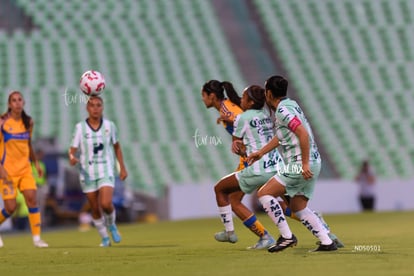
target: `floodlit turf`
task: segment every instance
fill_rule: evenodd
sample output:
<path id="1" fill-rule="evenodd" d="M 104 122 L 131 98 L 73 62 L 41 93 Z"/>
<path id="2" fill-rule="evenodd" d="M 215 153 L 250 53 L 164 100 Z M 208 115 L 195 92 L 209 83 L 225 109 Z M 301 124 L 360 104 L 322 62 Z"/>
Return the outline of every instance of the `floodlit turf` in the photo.
<path id="1" fill-rule="evenodd" d="M 222 226 L 218 218 L 146 224 L 120 225 L 120 229 L 123 239 L 121 243 L 108 248 L 98 248 L 100 240 L 95 229 L 85 233 L 74 230 L 64 230 L 45 232 L 42 237 L 49 243 L 50 248 L 38 249 L 32 246 L 30 235 L 2 234 L 5 248 L 0 248 L 0 275 L 136 275 L 358 275 L 414 275 L 414 241 L 413 234 L 414 224 L 413 220 L 414 212 L 400 212 L 398 213 L 379 213 L 344 215 L 324 215 L 326 219 L 335 233 L 344 241 L 347 247 L 336 252 L 309 253 L 308 250 L 315 248 L 315 238 L 298 222 L 289 220 L 290 226 L 298 238 L 299 242 L 297 247 L 287 249 L 283 252 L 270 254 L 266 251 L 251 251 L 244 249 L 255 242 L 256 238 L 236 219 L 236 228 L 240 242 L 233 244 L 216 242 L 213 237 L 214 232 L 221 230 Z M 261 214 L 260 219 L 276 237 L 277 230 L 271 223 L 267 216 Z"/>

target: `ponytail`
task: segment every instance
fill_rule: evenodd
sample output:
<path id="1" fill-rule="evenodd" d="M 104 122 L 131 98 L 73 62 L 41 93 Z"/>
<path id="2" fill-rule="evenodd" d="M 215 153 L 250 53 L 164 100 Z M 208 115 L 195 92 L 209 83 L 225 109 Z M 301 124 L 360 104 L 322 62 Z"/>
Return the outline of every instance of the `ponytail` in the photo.
<path id="1" fill-rule="evenodd" d="M 230 99 L 230 101 L 238 106 L 240 106 L 241 100 L 241 98 L 235 90 L 231 82 L 226 81 L 222 81 L 221 84 L 225 90 L 228 98 Z"/>
<path id="2" fill-rule="evenodd" d="M 22 120 L 25 127 L 28 132 L 30 130 L 32 118 L 23 110 L 22 113 Z"/>

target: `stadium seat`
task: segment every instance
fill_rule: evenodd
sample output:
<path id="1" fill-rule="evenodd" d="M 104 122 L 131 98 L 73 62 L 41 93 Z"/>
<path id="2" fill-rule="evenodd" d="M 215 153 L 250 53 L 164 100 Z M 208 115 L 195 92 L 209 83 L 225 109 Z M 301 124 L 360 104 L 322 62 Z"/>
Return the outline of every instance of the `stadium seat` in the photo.
<path id="1" fill-rule="evenodd" d="M 105 73 L 107 84 L 105 94 L 105 115 L 116 121 L 128 163 L 132 164 L 131 178 L 138 180 L 134 187 L 153 193 L 162 192 L 169 182 L 190 182 L 194 179 L 218 179 L 235 168 L 238 160 L 229 152 L 228 135 L 216 122 L 216 110 L 207 110 L 201 101 L 200 86 L 210 78 L 232 81 L 242 88 L 245 84 L 210 2 L 185 0 L 173 1 L 81 1 L 37 1 L 17 0 L 17 4 L 32 18 L 37 27 L 30 34 L 19 31 L 10 36 L 0 30 L 0 84 L 5 90 L 20 87 L 28 98 L 27 108 L 36 119 L 35 135 L 56 135 L 62 150 L 66 150 L 74 124 L 86 117 L 85 104 L 64 105 L 63 94 L 65 89 L 79 96 L 78 82 L 80 74 L 88 69 L 97 68 Z M 286 69 L 292 85 L 296 90 L 323 146 L 341 177 L 350 178 L 356 161 L 365 156 L 372 156 L 374 165 L 380 176 L 413 175 L 408 166 L 413 149 L 406 152 L 399 145 L 410 140 L 414 124 L 398 124 L 398 117 L 411 118 L 414 114 L 411 107 L 414 103 L 414 97 L 410 95 L 414 84 L 410 77 L 411 67 L 407 62 L 413 61 L 412 15 L 414 4 L 409 1 L 399 1 L 392 5 L 386 1 L 363 1 L 359 3 L 323 1 L 264 1 L 254 0 L 255 4 L 272 43 Z M 197 129 L 203 135 L 223 138 L 226 144 L 195 148 L 193 137 Z M 394 157 L 381 158 L 382 154 L 402 154 L 402 161 L 395 162 Z M 386 133 L 395 130 L 397 134 L 390 144 Z M 96 16 L 90 16 L 89 9 L 94 9 Z M 374 154 L 376 148 L 384 149 Z"/>
<path id="2" fill-rule="evenodd" d="M 253 2 L 258 10 L 275 49 L 286 66 L 287 74 L 299 97 L 317 133 L 328 153 L 328 157 L 342 177 L 351 179 L 353 168 L 360 158 L 372 157 L 374 165 L 380 177 L 407 177 L 414 175 L 405 165 L 411 163 L 404 149 L 406 143 L 410 136 L 408 129 L 412 130 L 412 126 L 398 125 L 395 120 L 412 116 L 409 105 L 413 100 L 409 92 L 414 88 L 408 73 L 410 68 L 406 62 L 412 60 L 411 39 L 409 35 L 412 18 L 410 11 L 414 11 L 414 5 L 409 1 L 399 1 L 397 5 L 392 5 L 386 1 L 364 1 L 358 4 L 347 1 L 332 2 L 312 0 L 303 5 L 300 1 L 258 1 Z M 377 148 L 385 149 L 380 153 L 373 153 Z M 395 156 L 404 156 L 398 162 Z M 311 90 L 314 98 L 308 97 Z M 382 154 L 390 157 L 381 158 Z M 395 131 L 397 135 L 389 135 Z"/>
<path id="3" fill-rule="evenodd" d="M 35 136 L 56 136 L 64 151 L 67 147 L 74 125 L 87 115 L 77 86 L 79 75 L 87 69 L 98 68 L 104 72 L 107 80 L 105 99 L 105 115 L 117 123 L 124 147 L 127 162 L 131 164 L 131 178 L 137 180 L 134 187 L 153 193 L 160 193 L 169 182 L 189 182 L 193 179 L 200 180 L 201 176 L 197 164 L 192 162 L 196 155 L 213 169 L 203 173 L 204 177 L 216 179 L 233 169 L 234 165 L 228 155 L 228 147 L 220 147 L 210 151 L 206 149 L 194 150 L 193 135 L 199 124 L 201 132 L 218 137 L 220 128 L 215 125 L 216 115 L 203 107 L 200 95 L 200 88 L 208 76 L 218 75 L 243 85 L 242 79 L 218 24 L 213 20 L 214 16 L 209 3 L 195 3 L 186 0 L 175 3 L 152 1 L 125 1 L 121 3 L 114 1 L 85 1 L 77 0 L 66 2 L 29 1 L 19 0 L 16 3 L 33 19 L 38 28 L 29 34 L 17 31 L 11 38 L 0 31 L 0 84 L 4 87 L 22 87 L 28 100 L 27 109 L 36 119 Z M 75 102 L 65 104 L 64 93 L 65 89 Z M 180 141 L 179 145 L 168 149 L 165 142 Z M 94 18 L 84 11 L 94 9 Z M 166 15 L 156 21 L 151 19 L 160 14 Z M 162 170 L 157 168 L 156 163 L 161 163 Z M 137 162 L 138 157 L 146 162 Z M 108 20 L 98 20 L 99 16 Z M 74 13 L 70 10 L 82 11 Z M 182 13 L 182 17 L 175 16 Z"/>

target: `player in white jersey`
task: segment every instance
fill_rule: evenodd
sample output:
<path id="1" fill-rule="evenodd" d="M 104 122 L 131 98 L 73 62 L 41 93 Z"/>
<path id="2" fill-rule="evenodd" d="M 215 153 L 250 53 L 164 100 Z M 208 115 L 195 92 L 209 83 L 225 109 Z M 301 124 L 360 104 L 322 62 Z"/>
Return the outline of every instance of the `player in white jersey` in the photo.
<path id="1" fill-rule="evenodd" d="M 296 216 L 294 212 L 292 212 L 287 204 L 289 204 L 290 200 L 290 196 L 286 194 L 282 197 L 278 197 L 278 199 L 279 203 L 284 211 L 285 216 L 287 216 L 291 218 L 300 222 L 301 220 Z M 329 237 L 333 240 L 338 248 L 340 248 L 344 247 L 344 245 L 341 241 L 331 230 L 329 226 L 320 213 L 316 211 L 312 210 L 313 213 L 316 214 L 328 232 Z M 264 107 L 264 110 L 272 120 L 273 122 L 276 127 L 277 121 L 275 113 L 275 108 L 272 108 L 267 101 Z M 282 171 L 281 169 L 279 173 L 283 172 Z M 276 131 L 277 127 L 276 129 L 275 127 L 275 133 Z M 316 243 L 319 244 L 320 242 Z M 306 118 L 303 119 L 306 120 Z M 282 199 L 284 200 L 279 200 Z"/>
<path id="2" fill-rule="evenodd" d="M 272 76 L 265 82 L 266 98 L 266 102 L 270 104 L 275 110 L 275 124 L 276 136 L 266 145 L 258 151 L 248 156 L 249 164 L 261 159 L 267 153 L 280 145 L 282 149 L 282 155 L 286 166 L 281 170 L 264 185 L 259 189 L 258 194 L 259 200 L 267 213 L 273 220 L 274 222 L 278 221 L 279 213 L 274 211 L 275 209 L 274 197 L 283 195 L 286 193 L 291 197 L 290 206 L 292 210 L 300 219 L 303 225 L 307 227 L 309 231 L 319 239 L 321 244 L 314 251 L 330 251 L 337 250 L 337 246 L 329 236 L 328 232 L 316 214 L 307 207 L 308 200 L 312 198 L 313 193 L 316 180 L 319 175 L 321 167 L 321 159 L 312 132 L 311 128 L 303 112 L 297 103 L 287 97 L 287 93 L 288 81 L 280 76 Z M 268 252 L 279 252 L 297 243 L 297 238 L 293 236 L 290 238 L 280 237 L 278 241 L 275 245 L 268 248 Z"/>
<path id="3" fill-rule="evenodd" d="M 111 245 L 107 230 L 108 228 L 114 242 L 119 243 L 121 238 L 115 223 L 116 217 L 115 210 L 112 201 L 115 179 L 115 156 L 118 161 L 120 166 L 119 176 L 122 181 L 127 177 L 127 172 L 124 164 L 122 152 L 120 144 L 118 140 L 117 130 L 113 122 L 103 118 L 103 101 L 101 97 L 94 96 L 89 98 L 87 105 L 87 109 L 89 116 L 86 120 L 78 123 L 75 127 L 73 138 L 69 152 L 69 160 L 71 165 L 78 164 L 82 189 L 86 196 L 91 207 L 93 221 L 102 239 L 101 246 L 106 247 Z M 78 151 L 80 156 L 75 155 Z"/>
<path id="4" fill-rule="evenodd" d="M 237 240 L 234 230 L 230 200 L 230 194 L 239 191 L 250 194 L 269 180 L 276 173 L 283 162 L 277 150 L 274 149 L 266 153 L 260 161 L 239 171 L 233 173 L 222 178 L 215 186 L 216 199 L 220 214 L 227 236 L 231 239 Z M 244 155 L 249 154 L 261 148 L 273 138 L 273 123 L 269 116 L 262 109 L 265 102 L 264 89 L 256 85 L 252 85 L 244 90 L 240 105 L 244 112 L 238 115 L 234 122 L 233 141 L 242 141 L 245 146 L 245 150 L 234 151 L 240 155 Z M 284 217 L 282 209 L 274 197 L 275 207 L 282 217 L 277 224 L 282 235 L 289 238 L 293 236 Z"/>

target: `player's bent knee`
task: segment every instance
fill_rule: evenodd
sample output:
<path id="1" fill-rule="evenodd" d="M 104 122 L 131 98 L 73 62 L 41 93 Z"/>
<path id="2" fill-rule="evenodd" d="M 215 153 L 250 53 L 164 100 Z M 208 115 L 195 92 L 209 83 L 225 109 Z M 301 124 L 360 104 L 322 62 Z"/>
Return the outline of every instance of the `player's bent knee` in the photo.
<path id="1" fill-rule="evenodd" d="M 101 202 L 101 207 L 106 213 L 111 212 L 112 212 L 113 208 L 114 208 L 112 202 L 113 201 L 105 201 Z"/>
<path id="2" fill-rule="evenodd" d="M 220 181 L 218 184 L 216 184 L 214 188 L 215 194 L 219 194 L 223 193 L 223 191 L 220 185 Z"/>
<path id="3" fill-rule="evenodd" d="M 6 212 L 10 215 L 12 215 L 15 211 L 17 207 L 17 204 L 9 204 L 8 206 L 7 204 L 4 208 Z"/>

